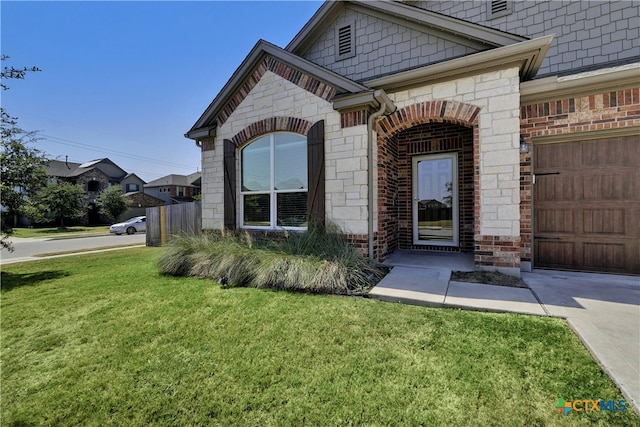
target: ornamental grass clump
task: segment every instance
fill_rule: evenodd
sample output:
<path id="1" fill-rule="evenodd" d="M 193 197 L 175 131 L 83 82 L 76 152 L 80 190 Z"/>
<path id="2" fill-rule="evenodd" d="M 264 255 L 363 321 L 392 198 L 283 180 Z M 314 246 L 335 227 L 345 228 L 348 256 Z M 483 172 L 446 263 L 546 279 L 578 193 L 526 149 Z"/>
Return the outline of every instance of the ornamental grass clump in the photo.
<path id="1" fill-rule="evenodd" d="M 305 233 L 285 233 L 277 238 L 267 238 L 243 232 L 196 236 L 182 236 L 174 239 L 162 256 L 159 264 L 161 272 L 168 275 L 187 276 L 218 280 L 224 287 L 252 287 L 334 294 L 364 294 L 384 276 L 383 271 L 370 265 L 363 255 L 348 243 L 343 235 L 331 228 L 323 230 L 312 228 Z"/>

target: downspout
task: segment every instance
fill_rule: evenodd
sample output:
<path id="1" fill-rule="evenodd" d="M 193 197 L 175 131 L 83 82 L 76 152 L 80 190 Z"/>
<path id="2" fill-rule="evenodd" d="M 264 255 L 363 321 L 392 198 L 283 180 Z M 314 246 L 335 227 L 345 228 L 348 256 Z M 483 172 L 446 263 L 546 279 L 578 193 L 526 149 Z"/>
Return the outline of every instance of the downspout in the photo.
<path id="1" fill-rule="evenodd" d="M 397 107 L 387 96 L 383 90 L 376 90 L 373 95 L 376 100 L 380 104 L 380 108 L 369 116 L 367 124 L 368 146 L 367 152 L 368 162 L 368 251 L 369 259 L 371 263 L 379 261 L 376 255 L 374 258 L 374 233 L 375 235 L 374 225 L 374 147 L 376 143 L 373 132 L 373 124 L 380 116 L 386 112 L 390 114 L 396 111 Z"/>

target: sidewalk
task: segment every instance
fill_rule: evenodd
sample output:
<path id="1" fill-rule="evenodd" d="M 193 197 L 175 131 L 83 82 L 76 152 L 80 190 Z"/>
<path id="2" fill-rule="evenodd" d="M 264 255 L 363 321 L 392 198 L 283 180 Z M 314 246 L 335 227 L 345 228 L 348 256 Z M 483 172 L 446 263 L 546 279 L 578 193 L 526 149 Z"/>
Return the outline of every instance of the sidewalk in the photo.
<path id="1" fill-rule="evenodd" d="M 486 311 L 513 312 L 538 315 L 549 315 L 545 310 L 530 289 L 450 281 L 452 271 L 474 271 L 475 267 L 472 255 L 468 254 L 444 252 L 406 251 L 402 250 L 394 253 L 383 264 L 393 269 L 369 292 L 369 296 L 384 301 L 433 306 L 466 308 Z"/>
<path id="2" fill-rule="evenodd" d="M 369 296 L 385 301 L 445 307 L 455 307 L 487 311 L 510 312 L 539 315 L 549 315 L 530 289 L 461 282 L 449 281 L 453 269 L 444 268 L 395 266 L 388 275 L 369 292 Z"/>

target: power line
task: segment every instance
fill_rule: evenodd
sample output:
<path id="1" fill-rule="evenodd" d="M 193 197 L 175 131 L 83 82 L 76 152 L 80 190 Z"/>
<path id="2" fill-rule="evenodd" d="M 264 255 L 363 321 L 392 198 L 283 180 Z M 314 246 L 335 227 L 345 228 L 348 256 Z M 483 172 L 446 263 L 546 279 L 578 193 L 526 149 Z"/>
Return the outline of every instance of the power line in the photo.
<path id="1" fill-rule="evenodd" d="M 183 164 L 175 163 L 157 159 L 133 155 L 132 154 L 103 148 L 58 137 L 48 135 L 40 134 L 44 139 L 54 143 L 60 144 L 102 153 L 107 153 L 120 155 L 120 156 L 135 160 L 141 160 L 168 166 L 180 167 L 180 168 L 192 170 L 194 166 L 190 166 Z"/>

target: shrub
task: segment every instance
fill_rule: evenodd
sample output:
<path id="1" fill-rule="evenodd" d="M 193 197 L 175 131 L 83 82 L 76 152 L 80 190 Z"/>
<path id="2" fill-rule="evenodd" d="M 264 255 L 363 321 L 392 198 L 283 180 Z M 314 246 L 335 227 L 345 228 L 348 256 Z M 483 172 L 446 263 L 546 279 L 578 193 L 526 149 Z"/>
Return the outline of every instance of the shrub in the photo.
<path id="1" fill-rule="evenodd" d="M 173 240 L 162 256 L 159 264 L 161 272 L 168 275 L 189 276 L 218 280 L 225 287 L 246 286 L 318 293 L 345 294 L 358 294 L 366 292 L 384 276 L 383 271 L 370 265 L 360 252 L 351 246 L 343 235 L 331 227 L 327 230 L 313 229 L 303 233 L 285 233 L 279 238 L 262 238 L 244 232 L 197 236 L 182 236 Z"/>

